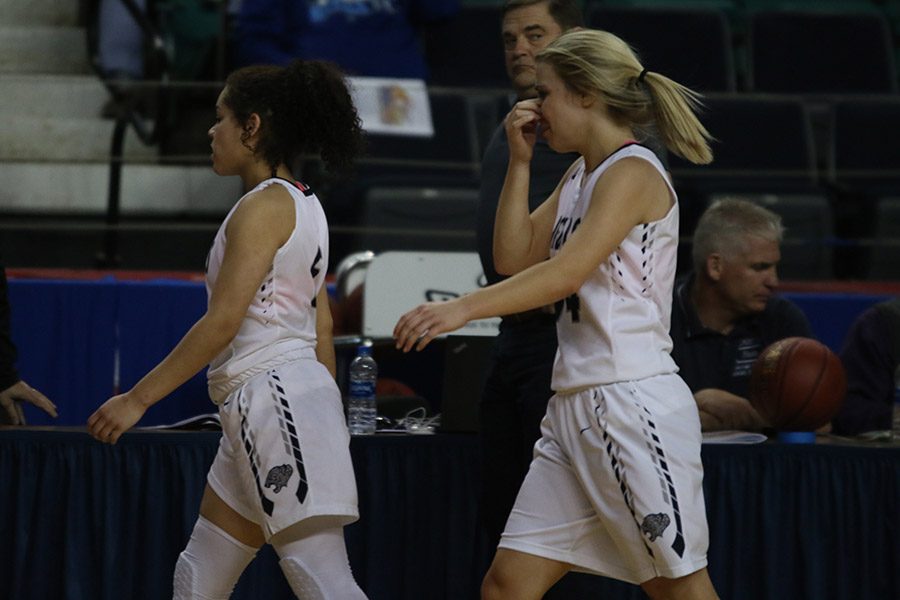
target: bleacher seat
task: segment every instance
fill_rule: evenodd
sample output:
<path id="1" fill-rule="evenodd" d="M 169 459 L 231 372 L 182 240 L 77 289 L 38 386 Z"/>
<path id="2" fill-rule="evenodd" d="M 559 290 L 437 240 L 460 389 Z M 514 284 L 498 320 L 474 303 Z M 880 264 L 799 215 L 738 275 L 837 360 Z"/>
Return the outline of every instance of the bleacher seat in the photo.
<path id="1" fill-rule="evenodd" d="M 455 178 L 463 178 L 470 181 L 477 176 L 478 144 L 471 106 L 463 94 L 429 93 L 429 99 L 434 129 L 434 137 L 417 137 L 380 134 L 368 134 L 367 139 L 368 146 L 366 158 L 369 162 L 360 163 L 360 180 L 373 182 L 400 177 L 418 179 L 424 181 L 430 178 L 440 181 Z"/>
<path id="2" fill-rule="evenodd" d="M 710 96 L 705 100 L 706 108 L 700 111 L 700 119 L 715 139 L 711 142 L 713 161 L 710 165 L 695 165 L 669 152 L 669 167 L 680 202 L 682 235 L 689 235 L 693 230 L 709 195 L 721 192 L 778 194 L 783 193 L 817 193 L 817 171 L 810 122 L 805 105 L 797 98 L 777 98 L 748 95 Z"/>
<path id="3" fill-rule="evenodd" d="M 742 9 L 751 12 L 797 10 L 813 10 L 817 12 L 836 12 L 847 13 L 870 12 L 879 12 L 880 8 L 877 4 L 881 0 L 816 0 L 812 2 L 808 0 L 741 0 Z"/>
<path id="4" fill-rule="evenodd" d="M 434 128 L 434 137 L 416 137 L 379 134 L 367 134 L 367 153 L 357 162 L 353 179 L 333 181 L 319 187 L 326 202 L 325 207 L 332 225 L 359 225 L 360 207 L 367 190 L 375 186 L 461 187 L 478 185 L 479 151 L 472 109 L 465 96 L 458 94 L 431 92 L 429 96 Z M 342 256 L 357 249 L 341 245 L 336 251 Z M 317 159 L 304 166 L 304 171 L 317 164 Z"/>
<path id="5" fill-rule="evenodd" d="M 720 190 L 767 193 L 792 192 L 809 192 L 815 188 L 817 181 L 815 154 L 807 110 L 800 98 L 747 96 L 722 96 L 706 99 L 706 108 L 699 113 L 701 120 L 715 139 L 711 144 L 714 157 L 712 164 L 699 166 L 672 155 L 670 165 L 678 188 L 706 193 L 714 193 Z"/>
<path id="6" fill-rule="evenodd" d="M 875 222 L 876 220 L 871 256 L 869 261 L 868 279 L 875 280 L 900 280 L 900 196 L 881 198 L 877 200 Z"/>
<path id="7" fill-rule="evenodd" d="M 836 102 L 832 108 L 831 147 L 829 151 L 829 179 L 842 190 L 877 195 L 900 193 L 900 102 L 900 98 L 857 98 Z"/>
<path id="8" fill-rule="evenodd" d="M 469 100 L 473 107 L 479 150 L 478 155 L 480 160 L 495 130 L 503 121 L 517 99 L 515 93 L 511 90 L 487 92 L 477 96 L 469 94 Z"/>
<path id="9" fill-rule="evenodd" d="M 886 19 L 878 13 L 764 11 L 749 15 L 749 32 L 750 90 L 761 92 L 817 94 L 852 93 L 890 93 L 898 90 L 890 31 Z"/>
<path id="10" fill-rule="evenodd" d="M 376 186 L 369 189 L 365 194 L 361 209 L 364 232 L 356 244 L 358 248 L 378 252 L 390 250 L 468 251 L 474 252 L 478 190 L 473 187 L 417 187 L 407 186 L 385 187 Z"/>
<path id="11" fill-rule="evenodd" d="M 458 14 L 433 30 L 424 38 L 425 54 L 430 74 L 430 85 L 442 86 L 496 88 L 507 88 L 509 83 L 505 68 L 501 28 L 501 5 L 496 3 L 491 5 L 463 6 Z"/>
<path id="12" fill-rule="evenodd" d="M 743 0 L 586 0 L 588 6 L 598 5 L 611 6 L 618 6 L 662 8 L 681 8 L 686 7 L 691 8 L 695 7 L 710 8 L 728 10 L 737 9 L 737 4 Z"/>
<path id="13" fill-rule="evenodd" d="M 723 12 L 709 8 L 659 7 L 612 7 L 604 5 L 596 5 L 589 9 L 587 17 L 589 26 L 611 32 L 622 38 L 637 51 L 643 65 L 695 90 L 707 92 L 730 92 L 736 90 L 736 81 L 729 24 Z"/>
<path id="14" fill-rule="evenodd" d="M 847 99 L 836 102 L 832 106 L 827 157 L 827 181 L 833 186 L 836 197 L 835 209 L 836 231 L 840 237 L 849 240 L 866 240 L 878 235 L 877 230 L 880 226 L 877 203 L 877 198 L 900 195 L 900 140 L 894 132 L 900 131 L 900 98 L 879 97 Z M 866 266 L 877 262 L 884 265 L 884 255 L 867 244 L 852 244 L 838 250 L 836 268 L 854 277 L 868 277 Z"/>

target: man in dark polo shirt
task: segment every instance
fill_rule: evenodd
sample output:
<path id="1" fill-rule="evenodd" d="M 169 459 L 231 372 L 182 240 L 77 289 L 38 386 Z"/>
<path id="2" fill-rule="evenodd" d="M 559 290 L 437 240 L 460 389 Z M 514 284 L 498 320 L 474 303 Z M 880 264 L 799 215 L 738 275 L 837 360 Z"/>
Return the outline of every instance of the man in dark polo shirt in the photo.
<path id="1" fill-rule="evenodd" d="M 747 400 L 749 378 L 753 361 L 767 345 L 784 338 L 794 336 L 812 337 L 808 320 L 802 311 L 789 301 L 774 294 L 778 283 L 777 271 L 783 228 L 779 216 L 752 202 L 731 199 L 718 202 L 706 210 L 698 222 L 693 239 L 693 273 L 676 283 L 673 301 L 671 332 L 673 343 L 672 355 L 679 368 L 679 373 L 692 390 L 697 401 L 703 430 L 760 430 L 766 425 Z"/>

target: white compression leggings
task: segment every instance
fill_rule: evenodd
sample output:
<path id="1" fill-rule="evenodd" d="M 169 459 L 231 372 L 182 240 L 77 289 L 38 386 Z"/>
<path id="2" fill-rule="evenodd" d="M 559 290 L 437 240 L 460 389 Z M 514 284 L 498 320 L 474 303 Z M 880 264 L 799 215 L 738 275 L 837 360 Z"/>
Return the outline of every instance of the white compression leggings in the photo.
<path id="1" fill-rule="evenodd" d="M 280 544 L 272 543 L 281 560 L 279 564 L 295 595 L 302 600 L 365 600 L 366 596 L 358 586 L 353 577 L 348 560 L 342 526 L 323 529 L 294 541 Z"/>
<path id="2" fill-rule="evenodd" d="M 180 555 L 175 567 L 173 600 L 227 600 L 242 572 L 255 556 L 257 550 L 240 542 L 200 515 L 185 550 Z M 302 600 L 365 600 L 365 596 L 353 578 L 347 556 L 342 527 L 321 530 L 294 541 L 273 545 L 281 560 L 279 564 L 293 592 Z"/>

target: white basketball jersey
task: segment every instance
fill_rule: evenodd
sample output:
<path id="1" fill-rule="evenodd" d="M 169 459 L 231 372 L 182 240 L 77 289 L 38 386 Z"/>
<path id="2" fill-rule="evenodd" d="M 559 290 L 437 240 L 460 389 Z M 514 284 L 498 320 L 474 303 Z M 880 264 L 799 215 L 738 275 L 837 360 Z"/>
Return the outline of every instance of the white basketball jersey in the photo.
<path id="1" fill-rule="evenodd" d="M 271 185 L 281 185 L 293 196 L 295 211 L 294 230 L 285 244 L 277 250 L 271 267 L 250 304 L 238 333 L 228 346 L 211 362 L 208 375 L 210 393 L 214 401 L 218 401 L 239 383 L 248 377 L 277 365 L 303 358 L 315 357 L 316 333 L 316 313 L 315 300 L 326 276 L 328 260 L 328 232 L 325 214 L 317 197 L 308 187 L 278 178 L 271 178 L 262 182 L 240 199 L 231 210 L 218 230 L 207 260 L 207 291 L 210 295 L 218 275 L 225 251 L 227 225 L 236 208 L 245 198 Z"/>
<path id="2" fill-rule="evenodd" d="M 552 386 L 555 391 L 565 391 L 677 372 L 677 368 L 670 355 L 672 344 L 669 334 L 673 286 L 676 266 L 679 220 L 677 198 L 663 167 L 651 150 L 633 143 L 616 151 L 590 173 L 585 174 L 584 158 L 580 158 L 561 190 L 550 256 L 556 254 L 570 233 L 578 227 L 587 212 L 595 185 L 609 167 L 623 158 L 638 157 L 651 163 L 665 180 L 673 199 L 673 205 L 663 219 L 636 226 L 608 258 L 598 266 L 576 293 L 563 301 L 557 324 L 559 346 L 554 365 Z"/>

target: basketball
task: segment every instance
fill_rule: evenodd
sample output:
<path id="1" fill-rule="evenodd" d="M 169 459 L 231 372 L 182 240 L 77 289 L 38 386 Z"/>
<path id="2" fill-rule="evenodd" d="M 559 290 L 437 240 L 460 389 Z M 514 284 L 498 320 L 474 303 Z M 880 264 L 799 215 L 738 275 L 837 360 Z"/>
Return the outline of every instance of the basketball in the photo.
<path id="1" fill-rule="evenodd" d="M 749 400 L 764 419 L 777 431 L 813 431 L 828 423 L 839 410 L 846 393 L 846 375 L 839 357 L 825 345 L 813 339 L 800 337 L 792 337 L 775 342 L 764 349 L 754 362 L 751 373 Z"/>

